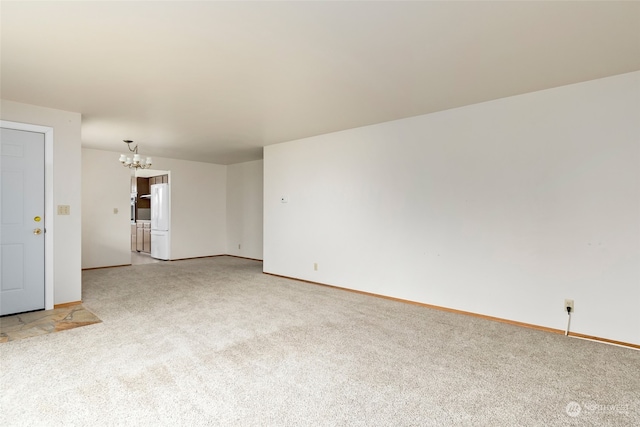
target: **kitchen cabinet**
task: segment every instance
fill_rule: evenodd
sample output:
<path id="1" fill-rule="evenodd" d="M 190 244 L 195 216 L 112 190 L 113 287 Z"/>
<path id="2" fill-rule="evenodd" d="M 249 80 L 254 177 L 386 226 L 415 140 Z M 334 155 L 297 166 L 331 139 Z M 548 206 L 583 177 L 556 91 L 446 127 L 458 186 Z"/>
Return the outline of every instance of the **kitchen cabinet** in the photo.
<path id="1" fill-rule="evenodd" d="M 136 251 L 137 249 L 137 228 L 136 224 L 131 224 L 131 251 Z"/>
<path id="2" fill-rule="evenodd" d="M 151 226 L 150 222 L 141 222 L 139 221 L 136 225 L 136 245 L 135 250 L 139 252 L 150 253 L 151 251 Z"/>
<path id="3" fill-rule="evenodd" d="M 143 243 L 144 239 L 143 238 L 144 233 L 143 224 L 141 223 L 137 223 L 136 226 L 136 251 L 142 252 L 143 250 Z"/>
<path id="4" fill-rule="evenodd" d="M 168 183 L 168 174 L 164 174 L 166 175 L 161 175 L 149 178 L 149 185 L 152 185 L 164 183 Z"/>
<path id="5" fill-rule="evenodd" d="M 147 253 L 151 253 L 151 232 L 150 223 L 144 223 L 143 232 L 143 252 Z"/>

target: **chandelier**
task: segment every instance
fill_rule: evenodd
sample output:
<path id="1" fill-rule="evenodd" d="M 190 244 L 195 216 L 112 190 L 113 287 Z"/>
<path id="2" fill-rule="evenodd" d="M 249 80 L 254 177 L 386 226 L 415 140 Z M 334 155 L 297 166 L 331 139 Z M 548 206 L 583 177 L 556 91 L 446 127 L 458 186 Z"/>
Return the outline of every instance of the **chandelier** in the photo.
<path id="1" fill-rule="evenodd" d="M 129 157 L 124 154 L 120 155 L 119 161 L 121 162 L 123 166 L 134 169 L 138 169 L 139 168 L 143 169 L 147 169 L 151 167 L 152 163 L 151 157 L 143 158 L 138 154 L 138 145 L 136 144 L 134 148 L 131 148 L 132 140 L 123 140 L 127 145 L 130 152 L 134 153 L 133 158 Z"/>

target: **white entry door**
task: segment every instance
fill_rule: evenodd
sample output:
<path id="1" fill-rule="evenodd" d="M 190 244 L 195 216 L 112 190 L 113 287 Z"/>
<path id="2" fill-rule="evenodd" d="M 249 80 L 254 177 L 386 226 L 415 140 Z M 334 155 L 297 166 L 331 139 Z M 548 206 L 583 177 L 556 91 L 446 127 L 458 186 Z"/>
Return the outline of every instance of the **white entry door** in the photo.
<path id="1" fill-rule="evenodd" d="M 0 218 L 1 228 L 0 241 L 1 275 L 0 296 L 0 315 L 17 313 L 45 308 L 45 286 L 44 256 L 45 252 L 44 207 L 45 184 L 44 179 L 44 134 L 40 133 L 2 128 L 0 136 L 0 153 L 1 157 L 0 178 Z"/>

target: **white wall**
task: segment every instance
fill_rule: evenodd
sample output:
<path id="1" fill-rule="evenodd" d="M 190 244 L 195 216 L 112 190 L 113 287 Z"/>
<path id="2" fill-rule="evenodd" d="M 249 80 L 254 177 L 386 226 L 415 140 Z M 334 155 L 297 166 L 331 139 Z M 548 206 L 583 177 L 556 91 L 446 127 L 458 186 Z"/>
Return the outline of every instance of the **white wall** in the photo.
<path id="1" fill-rule="evenodd" d="M 170 171 L 171 197 L 171 259 L 179 259 L 204 256 L 224 254 L 226 250 L 226 166 L 206 163 L 154 157 L 154 168 Z"/>
<path id="2" fill-rule="evenodd" d="M 263 259 L 263 160 L 228 165 L 227 170 L 227 254 L 257 259 Z"/>
<path id="3" fill-rule="evenodd" d="M 154 157 L 153 169 L 169 171 L 171 188 L 171 259 L 178 259 L 226 254 L 226 166 L 206 163 Z M 126 263 L 130 263 L 130 219 L 129 215 L 130 191 L 130 172 L 118 162 L 119 152 L 84 149 L 85 161 L 84 170 L 95 169 L 83 177 L 85 189 L 96 187 L 101 188 L 103 195 L 86 190 L 84 204 L 90 206 L 91 213 L 97 213 L 104 222 L 105 228 L 99 235 L 111 234 L 108 245 L 104 245 L 104 240 L 85 239 L 83 250 L 83 258 L 88 262 L 83 267 L 118 265 L 123 264 L 122 260 L 129 255 Z M 90 218 L 85 218 L 83 233 L 93 233 Z M 118 215 L 113 215 L 113 207 L 123 207 Z"/>
<path id="4" fill-rule="evenodd" d="M 154 157 L 154 169 L 169 170 L 172 190 L 172 226 L 171 258 L 176 259 L 214 255 L 229 254 L 262 260 L 262 175 L 263 169 L 261 160 L 228 166 Z M 89 268 L 130 264 L 130 219 L 129 214 L 130 170 L 122 167 L 118 161 L 119 153 L 92 149 L 82 149 L 83 163 L 83 222 L 82 268 Z M 118 209 L 118 214 L 113 213 L 114 208 Z"/>
<path id="5" fill-rule="evenodd" d="M 53 260 L 54 280 L 54 305 L 81 300 L 81 200 L 80 196 L 81 168 L 80 164 L 81 152 L 81 139 L 80 134 L 81 114 L 2 100 L 0 106 L 0 119 L 10 121 L 52 127 L 54 131 L 53 154 L 53 205 L 70 205 L 70 216 L 55 216 L 53 220 L 53 233 L 48 233 L 49 238 L 54 237 L 54 256 Z"/>
<path id="6" fill-rule="evenodd" d="M 559 329 L 566 328 L 565 297 L 576 300 L 572 331 L 640 345 L 640 74 L 636 72 L 441 112 L 265 147 L 264 166 L 264 271 L 313 281 Z M 280 203 L 281 196 L 288 196 L 289 203 Z"/>
<path id="7" fill-rule="evenodd" d="M 108 266 L 126 265 L 131 263 L 130 203 L 131 171 L 123 167 L 118 160 L 118 153 L 107 151 L 83 148 L 82 155 L 82 268 L 92 268 Z M 118 214 L 114 214 L 114 208 L 118 210 Z"/>

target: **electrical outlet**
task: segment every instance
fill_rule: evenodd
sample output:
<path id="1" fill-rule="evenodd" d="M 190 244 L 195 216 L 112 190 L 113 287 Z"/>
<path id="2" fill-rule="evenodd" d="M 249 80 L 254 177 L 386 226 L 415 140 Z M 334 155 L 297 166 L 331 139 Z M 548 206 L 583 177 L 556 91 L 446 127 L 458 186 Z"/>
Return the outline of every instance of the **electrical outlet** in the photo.
<path id="1" fill-rule="evenodd" d="M 238 244 L 238 248 L 240 251 L 241 247 L 241 244 Z"/>
<path id="2" fill-rule="evenodd" d="M 318 269 L 318 263 L 314 263 L 314 271 L 317 271 Z"/>
<path id="3" fill-rule="evenodd" d="M 564 302 L 564 311 L 567 312 L 567 308 L 570 307 L 571 311 L 571 313 L 574 313 L 574 300 L 572 299 L 565 299 Z"/>

